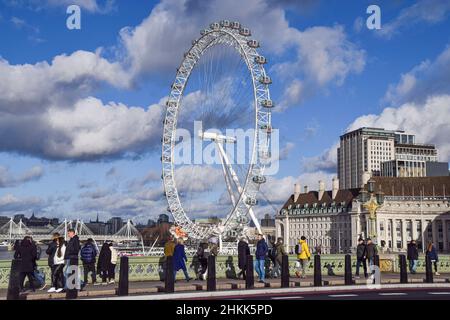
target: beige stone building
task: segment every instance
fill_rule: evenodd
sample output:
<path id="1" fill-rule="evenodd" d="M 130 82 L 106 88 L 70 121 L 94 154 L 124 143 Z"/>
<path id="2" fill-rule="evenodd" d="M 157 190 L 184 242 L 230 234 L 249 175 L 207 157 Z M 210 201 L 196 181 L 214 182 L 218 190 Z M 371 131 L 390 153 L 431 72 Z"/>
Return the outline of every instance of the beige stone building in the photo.
<path id="1" fill-rule="evenodd" d="M 419 248 L 423 248 L 422 243 L 432 241 L 441 252 L 450 252 L 450 176 L 443 177 L 413 177 L 409 178 L 387 177 L 373 177 L 375 193 L 382 195 L 383 200 L 376 212 L 376 235 L 374 239 L 385 252 L 404 252 L 408 242 L 412 239 L 418 240 Z M 367 237 L 369 229 L 369 213 L 364 206 L 362 190 L 367 191 L 368 187 L 367 183 L 369 176 L 363 178 L 364 188 L 339 189 L 339 180 L 333 179 L 332 183 L 332 190 L 326 191 L 323 182 L 319 182 L 318 191 L 309 191 L 306 186 L 302 193 L 299 185 L 294 186 L 294 192 L 289 198 L 276 216 L 276 236 L 280 236 L 286 239 L 286 249 L 293 253 L 295 245 L 303 234 L 306 238 L 312 250 L 320 245 L 322 253 L 339 253 L 352 252 L 355 248 L 359 237 Z"/>

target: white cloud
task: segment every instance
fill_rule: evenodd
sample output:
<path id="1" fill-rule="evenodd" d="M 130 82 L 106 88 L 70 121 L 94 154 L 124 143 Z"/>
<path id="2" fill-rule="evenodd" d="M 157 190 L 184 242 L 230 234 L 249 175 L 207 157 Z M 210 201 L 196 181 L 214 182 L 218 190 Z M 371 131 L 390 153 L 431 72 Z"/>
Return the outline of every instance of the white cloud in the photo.
<path id="1" fill-rule="evenodd" d="M 399 105 L 408 102 L 413 102 L 424 103 L 427 98 L 432 95 L 449 94 L 450 92 L 450 46 L 447 46 L 439 56 L 433 61 L 427 60 L 414 67 L 411 71 L 401 75 L 401 78 L 398 84 L 390 85 L 388 90 L 383 100 L 392 105 Z"/>
<path id="2" fill-rule="evenodd" d="M 416 140 L 419 142 L 436 144 L 441 161 L 450 161 L 450 121 L 450 95 L 429 96 L 424 103 L 413 103 L 415 102 L 406 103 L 397 108 L 385 108 L 380 115 L 376 115 L 372 114 L 359 117 L 348 127 L 347 132 L 361 127 L 381 127 L 390 130 L 400 129 L 416 135 Z"/>
<path id="3" fill-rule="evenodd" d="M 39 210 L 45 207 L 46 205 L 45 201 L 40 198 L 36 197 L 29 197 L 19 198 L 11 194 L 6 194 L 0 198 L 0 213 L 5 215 L 12 216 L 16 214 L 28 212 L 35 211 Z"/>
<path id="4" fill-rule="evenodd" d="M 279 160 L 286 160 L 288 157 L 290 152 L 295 148 L 295 144 L 291 142 L 287 142 L 284 147 L 280 150 L 279 155 Z"/>
<path id="5" fill-rule="evenodd" d="M 360 49 L 354 44 L 348 40 L 345 32 L 342 26 L 337 25 L 333 27 L 314 27 L 293 33 L 291 40 L 296 46 L 296 57 L 294 61 L 285 62 L 274 65 L 272 68 L 280 78 L 286 81 L 291 81 L 287 87 L 282 97 L 280 105 L 282 110 L 293 105 L 301 103 L 306 98 L 318 90 L 330 84 L 340 86 L 350 74 L 357 74 L 363 71 L 365 64 L 366 54 L 364 50 Z M 300 81 L 298 77 L 302 77 Z"/>
<path id="6" fill-rule="evenodd" d="M 335 143 L 331 147 L 327 149 L 321 154 L 317 156 L 311 157 L 304 157 L 301 162 L 302 162 L 302 168 L 304 172 L 313 173 L 311 172 L 322 171 L 330 173 L 337 171 L 337 149 L 339 146 L 339 141 Z"/>
<path id="7" fill-rule="evenodd" d="M 44 172 L 43 168 L 40 166 L 35 166 L 26 171 L 18 176 L 14 176 L 9 170 L 10 169 L 0 166 L 0 188 L 4 188 L 15 187 L 19 186 L 27 182 L 39 180 L 43 176 Z"/>
<path id="8" fill-rule="evenodd" d="M 405 29 L 411 28 L 419 23 L 434 24 L 444 21 L 450 12 L 450 2 L 445 0 L 420 0 L 412 5 L 402 10 L 398 16 L 388 23 L 382 24 L 382 28 L 375 33 L 375 34 L 385 38 L 390 39 L 399 34 Z"/>

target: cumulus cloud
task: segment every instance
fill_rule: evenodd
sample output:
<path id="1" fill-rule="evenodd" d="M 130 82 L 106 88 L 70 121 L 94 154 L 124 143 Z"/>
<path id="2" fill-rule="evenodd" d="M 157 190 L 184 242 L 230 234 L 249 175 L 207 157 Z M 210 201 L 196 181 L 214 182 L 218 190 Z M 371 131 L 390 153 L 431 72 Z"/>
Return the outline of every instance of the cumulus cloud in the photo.
<path id="1" fill-rule="evenodd" d="M 328 173 L 332 173 L 337 171 L 337 149 L 339 146 L 339 141 L 334 144 L 334 145 L 327 149 L 321 154 L 317 156 L 311 157 L 304 157 L 301 162 L 302 162 L 302 168 L 304 172 L 312 173 L 318 171 L 323 171 Z"/>
<path id="2" fill-rule="evenodd" d="M 0 121 L 0 150 L 12 152 L 31 154 L 38 157 L 56 160 L 88 160 L 137 154 L 151 150 L 159 141 L 162 124 L 162 100 L 160 104 L 150 106 L 147 110 L 137 107 L 128 107 L 123 104 L 109 103 L 105 105 L 98 99 L 89 97 L 84 99 L 77 101 L 72 109 L 51 107 L 44 113 L 34 116 L 28 115 L 2 114 Z"/>
<path id="3" fill-rule="evenodd" d="M 408 102 L 415 102 L 423 104 L 428 97 L 433 95 L 448 94 L 450 93 L 450 46 L 447 46 L 439 56 L 434 61 L 426 60 L 422 62 L 407 73 L 401 75 L 400 81 L 396 84 L 391 84 L 384 98 L 384 101 L 392 105 L 399 105 Z"/>
<path id="4" fill-rule="evenodd" d="M 404 30 L 412 27 L 420 23 L 435 24 L 444 21 L 447 17 L 450 11 L 450 2 L 439 0 L 420 0 L 412 5 L 401 10 L 398 16 L 388 23 L 382 24 L 382 28 L 375 33 L 378 35 L 385 38 L 390 39 L 399 34 Z"/>
<path id="5" fill-rule="evenodd" d="M 416 135 L 416 140 L 419 142 L 436 144 L 439 154 L 440 161 L 450 161 L 450 155 L 450 125 L 449 121 L 450 117 L 450 95 L 429 96 L 424 103 L 416 103 L 414 102 L 406 103 L 397 108 L 386 108 L 378 115 L 371 114 L 359 117 L 348 127 L 347 132 L 362 127 L 382 127 L 391 130 L 401 129 Z"/>
<path id="6" fill-rule="evenodd" d="M 43 176 L 44 172 L 43 168 L 40 166 L 35 166 L 26 171 L 18 176 L 14 176 L 9 170 L 10 169 L 0 166 L 0 188 L 4 188 L 15 187 L 19 186 L 27 182 L 39 180 Z"/>
<path id="7" fill-rule="evenodd" d="M 280 150 L 279 155 L 279 160 L 285 160 L 287 159 L 290 152 L 294 149 L 295 145 L 295 144 L 291 142 L 287 142 L 284 147 Z"/>
<path id="8" fill-rule="evenodd" d="M 5 215 L 10 216 L 21 213 L 40 210 L 46 207 L 46 203 L 43 199 L 36 197 L 28 197 L 20 198 L 15 196 L 11 194 L 6 194 L 0 198 L 0 213 Z"/>
<path id="9" fill-rule="evenodd" d="M 296 46 L 296 57 L 294 61 L 290 61 L 277 64 L 272 68 L 281 79 L 291 80 L 282 97 L 279 107 L 283 110 L 290 106 L 298 104 L 318 89 L 322 88 L 329 84 L 340 86 L 350 74 L 357 74 L 363 71 L 365 65 L 366 55 L 365 51 L 359 48 L 353 43 L 349 41 L 343 27 L 338 25 L 333 27 L 314 27 L 301 31 L 296 30 L 292 35 L 291 40 Z M 300 74 L 301 80 L 297 79 Z"/>

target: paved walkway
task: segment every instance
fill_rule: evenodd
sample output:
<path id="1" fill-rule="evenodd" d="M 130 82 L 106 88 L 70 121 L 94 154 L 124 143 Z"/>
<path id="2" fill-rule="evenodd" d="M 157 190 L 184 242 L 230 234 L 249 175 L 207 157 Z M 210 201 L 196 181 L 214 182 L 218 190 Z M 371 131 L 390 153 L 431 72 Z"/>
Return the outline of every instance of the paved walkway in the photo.
<path id="1" fill-rule="evenodd" d="M 162 293 L 164 292 L 164 283 L 160 281 L 140 281 L 138 282 L 129 282 L 129 295 L 140 295 Z M 85 287 L 83 291 L 79 291 L 79 298 L 93 297 L 106 297 L 116 295 L 116 290 L 118 283 L 114 284 L 94 286 L 90 284 Z M 206 281 L 195 280 L 188 282 L 184 280 L 178 280 L 175 284 L 175 292 L 185 292 L 206 291 Z M 65 293 L 47 293 L 48 287 L 43 290 L 38 290 L 33 293 L 23 294 L 21 298 L 29 300 L 64 299 Z M 223 290 L 238 290 L 245 289 L 245 281 L 241 280 L 227 279 L 218 279 L 216 287 L 218 291 Z M 294 277 L 290 277 L 290 287 L 313 287 L 313 276 L 309 275 L 305 279 L 301 279 Z M 343 276 L 322 276 L 323 286 L 335 286 L 344 285 L 344 280 Z M 266 284 L 255 282 L 255 288 L 281 288 L 280 279 L 268 279 Z M 399 274 L 394 274 L 382 273 L 382 284 L 399 284 Z M 408 283 L 424 283 L 425 274 L 420 274 L 412 275 L 408 274 Z M 434 283 L 450 283 L 450 274 L 442 274 L 439 276 L 434 276 Z M 362 278 L 354 280 L 356 285 L 367 285 L 366 279 Z M 0 300 L 6 299 L 7 289 L 0 289 Z"/>

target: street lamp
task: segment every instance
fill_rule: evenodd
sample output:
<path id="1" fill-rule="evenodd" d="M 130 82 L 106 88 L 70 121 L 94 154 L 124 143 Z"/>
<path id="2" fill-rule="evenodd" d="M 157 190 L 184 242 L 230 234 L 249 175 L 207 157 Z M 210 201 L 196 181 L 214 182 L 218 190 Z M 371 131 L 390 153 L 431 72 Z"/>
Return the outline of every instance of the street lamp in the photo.
<path id="1" fill-rule="evenodd" d="M 368 210 L 369 214 L 369 228 L 368 235 L 376 245 L 377 243 L 377 231 L 376 212 L 379 207 L 384 204 L 384 193 L 380 190 L 375 194 L 375 181 L 371 178 L 367 183 L 368 189 L 368 193 L 363 189 L 360 193 L 362 203 L 363 201 L 363 206 Z"/>

